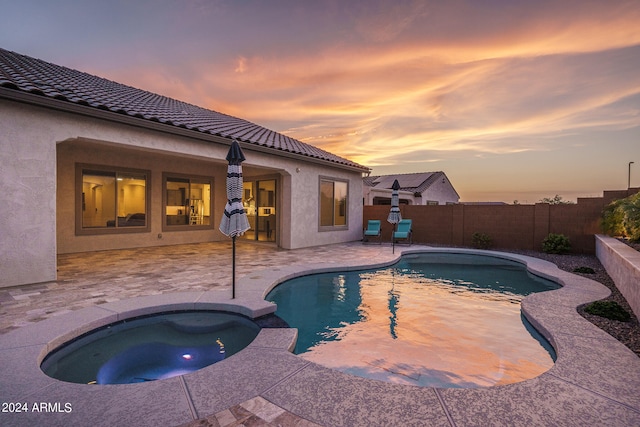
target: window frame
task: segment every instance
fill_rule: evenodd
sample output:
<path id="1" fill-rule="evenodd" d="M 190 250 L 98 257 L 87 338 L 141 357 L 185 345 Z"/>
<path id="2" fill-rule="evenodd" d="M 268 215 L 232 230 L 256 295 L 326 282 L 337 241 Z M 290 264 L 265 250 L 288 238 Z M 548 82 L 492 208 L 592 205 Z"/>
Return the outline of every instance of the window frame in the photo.
<path id="1" fill-rule="evenodd" d="M 152 178 L 150 170 L 103 165 L 80 163 L 76 163 L 75 174 L 75 205 L 74 209 L 75 219 L 75 234 L 79 236 L 86 235 L 103 235 L 116 234 L 147 233 L 151 231 L 151 186 Z M 85 172 L 94 172 L 100 172 L 113 173 L 116 178 L 116 195 L 114 203 L 115 209 L 115 223 L 113 227 L 106 226 L 96 227 L 84 227 L 83 224 L 83 185 Z M 118 226 L 117 203 L 117 176 L 120 174 L 133 174 L 145 176 L 145 226 L 130 226 L 122 227 Z"/>
<path id="2" fill-rule="evenodd" d="M 161 209 L 162 225 L 162 232 L 201 230 L 209 230 L 215 228 L 214 209 L 214 183 L 215 181 L 213 176 L 208 176 L 188 174 L 181 173 L 163 172 L 162 177 L 162 205 Z M 167 210 L 168 194 L 167 181 L 172 178 L 178 180 L 188 180 L 190 192 L 192 181 L 199 181 L 209 184 L 210 188 L 209 213 L 210 211 L 209 220 L 210 224 L 189 224 L 188 222 L 184 224 L 167 224 Z"/>
<path id="3" fill-rule="evenodd" d="M 349 214 L 350 182 L 348 179 L 344 179 L 326 176 L 319 176 L 318 183 L 318 231 L 322 232 L 327 231 L 345 231 L 349 229 Z M 345 225 L 336 225 L 335 213 L 332 218 L 332 225 L 322 225 L 322 186 L 323 182 L 331 182 L 333 185 L 333 195 L 332 212 L 336 213 L 335 198 L 335 183 L 344 183 L 346 186 L 346 192 L 344 209 L 345 209 Z"/>

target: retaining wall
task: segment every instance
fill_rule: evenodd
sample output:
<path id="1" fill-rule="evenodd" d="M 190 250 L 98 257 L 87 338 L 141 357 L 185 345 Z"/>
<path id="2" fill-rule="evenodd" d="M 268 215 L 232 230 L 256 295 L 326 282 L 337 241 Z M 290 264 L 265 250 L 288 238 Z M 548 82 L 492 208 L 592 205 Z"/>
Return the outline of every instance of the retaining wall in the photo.
<path id="1" fill-rule="evenodd" d="M 614 238 L 601 235 L 596 235 L 596 255 L 619 290 L 628 302 L 637 318 L 640 320 L 640 252 L 634 249 Z"/>

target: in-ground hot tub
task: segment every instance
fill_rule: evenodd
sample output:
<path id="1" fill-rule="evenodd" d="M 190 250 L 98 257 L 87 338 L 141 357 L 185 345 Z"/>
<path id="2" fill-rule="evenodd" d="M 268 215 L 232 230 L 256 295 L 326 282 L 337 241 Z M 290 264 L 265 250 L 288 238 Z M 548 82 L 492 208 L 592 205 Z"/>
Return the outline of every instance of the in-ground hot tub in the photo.
<path id="1" fill-rule="evenodd" d="M 216 311 L 181 311 L 158 313 L 151 315 L 123 320 L 94 330 L 62 345 L 47 355 L 41 365 L 41 369 L 49 376 L 63 381 L 87 384 L 124 384 L 151 381 L 180 375 L 206 367 L 238 352 L 251 343 L 260 331 L 260 326 L 242 315 Z"/>

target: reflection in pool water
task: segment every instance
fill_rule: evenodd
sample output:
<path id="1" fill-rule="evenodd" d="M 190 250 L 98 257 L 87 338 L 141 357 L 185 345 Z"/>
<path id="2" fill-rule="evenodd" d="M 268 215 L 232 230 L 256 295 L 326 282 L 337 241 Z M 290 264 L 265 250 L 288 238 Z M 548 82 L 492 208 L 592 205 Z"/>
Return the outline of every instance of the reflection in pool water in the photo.
<path id="1" fill-rule="evenodd" d="M 217 362 L 238 352 L 253 341 L 260 329 L 255 323 L 240 315 L 208 311 L 189 311 L 183 312 L 163 313 L 119 322 L 93 331 L 69 343 L 49 354 L 41 365 L 42 370 L 51 377 L 74 383 L 121 384 L 143 382 L 172 377 L 197 370 Z"/>
<path id="2" fill-rule="evenodd" d="M 551 347 L 528 323 L 521 314 L 520 302 L 527 294 L 560 288 L 556 283 L 529 274 L 522 264 L 493 257 L 461 254 L 429 254 L 404 256 L 395 266 L 376 270 L 311 275 L 290 280 L 276 287 L 266 298 L 278 304 L 277 315 L 300 330 L 295 352 L 308 360 L 351 374 L 390 382 L 439 387 L 478 387 L 512 383 L 538 376 L 551 367 L 555 356 Z"/>

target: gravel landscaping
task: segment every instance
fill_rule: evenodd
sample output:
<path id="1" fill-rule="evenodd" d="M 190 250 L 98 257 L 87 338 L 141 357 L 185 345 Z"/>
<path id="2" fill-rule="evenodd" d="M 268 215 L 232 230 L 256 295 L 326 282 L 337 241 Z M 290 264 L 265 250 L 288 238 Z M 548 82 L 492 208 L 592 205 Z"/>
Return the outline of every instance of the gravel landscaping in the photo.
<path id="1" fill-rule="evenodd" d="M 631 316 L 631 320 L 627 322 L 616 321 L 584 312 L 584 306 L 577 307 L 579 314 L 592 323 L 611 335 L 630 349 L 640 357 L 640 323 L 634 314 L 626 300 L 619 291 L 610 277 L 595 255 L 584 255 L 572 254 L 558 255 L 532 251 L 511 251 L 525 255 L 540 258 L 556 264 L 560 269 L 592 279 L 606 286 L 611 290 L 611 295 L 604 301 L 615 301 L 627 311 Z M 573 271 L 580 267 L 588 267 L 594 270 L 594 274 L 577 273 Z M 636 249 L 640 248 L 636 243 Z"/>

